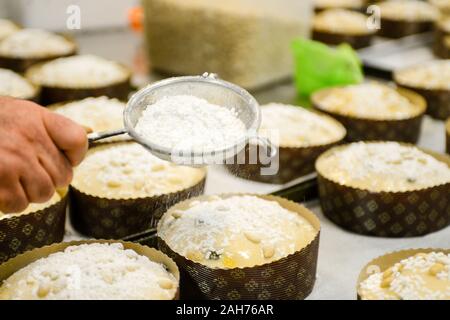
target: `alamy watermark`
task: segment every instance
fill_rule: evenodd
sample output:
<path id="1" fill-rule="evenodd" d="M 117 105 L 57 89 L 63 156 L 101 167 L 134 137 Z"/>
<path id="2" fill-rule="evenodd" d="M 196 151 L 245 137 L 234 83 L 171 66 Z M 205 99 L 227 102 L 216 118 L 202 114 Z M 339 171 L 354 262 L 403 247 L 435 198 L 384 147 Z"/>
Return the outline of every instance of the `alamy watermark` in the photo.
<path id="1" fill-rule="evenodd" d="M 80 30 L 81 28 L 81 10 L 80 6 L 76 5 L 69 5 L 66 10 L 66 13 L 68 16 L 66 20 L 66 28 L 69 30 Z"/>

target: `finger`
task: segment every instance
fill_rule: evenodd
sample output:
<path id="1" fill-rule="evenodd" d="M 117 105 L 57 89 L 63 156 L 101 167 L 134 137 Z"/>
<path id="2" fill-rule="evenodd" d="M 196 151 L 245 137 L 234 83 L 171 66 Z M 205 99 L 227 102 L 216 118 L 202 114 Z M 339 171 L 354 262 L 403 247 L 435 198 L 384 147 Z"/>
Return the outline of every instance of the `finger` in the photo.
<path id="1" fill-rule="evenodd" d="M 72 166 L 70 162 L 67 158 L 65 154 L 60 151 L 54 144 L 50 138 L 43 140 L 41 146 L 41 150 L 38 151 L 38 159 L 40 164 L 48 174 L 52 180 L 53 184 L 56 188 L 60 188 L 68 186 L 72 180 L 73 174 Z"/>
<path id="2" fill-rule="evenodd" d="M 87 152 L 88 146 L 87 134 L 83 127 L 79 126 L 74 122 L 60 115 L 50 112 L 44 112 L 44 121 L 48 134 L 59 149 L 65 153 L 72 166 L 77 166 L 82 160 Z"/>
<path id="3" fill-rule="evenodd" d="M 20 180 L 28 200 L 31 203 L 42 203 L 48 201 L 53 195 L 55 191 L 55 187 L 52 180 L 49 175 L 39 163 L 36 159 L 29 166 L 26 171 L 22 173 Z"/>
<path id="4" fill-rule="evenodd" d="M 19 213 L 23 211 L 28 207 L 29 203 L 27 197 L 23 188 L 19 181 L 16 182 L 7 186 L 7 188 L 0 188 L 0 211 L 4 213 Z"/>

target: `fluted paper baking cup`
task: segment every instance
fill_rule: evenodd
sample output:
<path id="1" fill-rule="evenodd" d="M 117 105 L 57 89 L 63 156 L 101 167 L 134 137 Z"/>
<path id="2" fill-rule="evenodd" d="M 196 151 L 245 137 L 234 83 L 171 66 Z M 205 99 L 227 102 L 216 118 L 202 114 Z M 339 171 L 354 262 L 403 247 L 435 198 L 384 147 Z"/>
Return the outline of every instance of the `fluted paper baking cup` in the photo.
<path id="1" fill-rule="evenodd" d="M 0 55 L 0 68 L 4 68 L 9 69 L 15 71 L 19 73 L 23 73 L 32 66 L 38 64 L 47 62 L 58 58 L 62 58 L 71 56 L 76 54 L 78 49 L 76 44 L 74 40 L 70 37 L 64 35 L 65 38 L 74 44 L 74 49 L 70 52 L 66 54 L 52 55 L 47 56 L 43 57 L 33 58 L 24 58 L 8 56 L 4 56 Z"/>
<path id="2" fill-rule="evenodd" d="M 320 232 L 320 223 L 317 217 L 303 206 L 279 197 L 262 195 L 254 195 L 266 200 L 275 201 L 288 210 L 298 213 L 310 222 L 317 231 L 316 237 L 303 249 L 277 261 L 262 265 L 252 267 L 225 269 L 211 268 L 187 259 L 173 251 L 162 239 L 158 237 L 158 245 L 160 250 L 172 258 L 180 268 L 181 278 L 181 299 L 246 300 L 265 300 L 269 299 L 282 300 L 303 299 L 307 297 L 313 289 L 316 277 L 316 273 Z M 176 210 L 186 208 L 190 201 L 188 200 L 173 207 L 169 210 Z M 207 197 L 199 197 L 194 200 L 201 200 Z M 230 194 L 221 197 L 234 196 Z"/>
<path id="3" fill-rule="evenodd" d="M 450 183 L 440 185 L 428 188 L 404 192 L 375 192 L 343 185 L 327 178 L 318 171 L 318 179 L 320 202 L 324 215 L 340 227 L 359 234 L 382 237 L 409 237 L 425 235 L 447 227 L 450 223 Z M 422 150 L 427 153 L 450 166 L 450 157 L 428 151 Z"/>
<path id="4" fill-rule="evenodd" d="M 122 65 L 128 72 L 127 77 L 122 81 L 107 85 L 101 86 L 89 87 L 71 88 L 62 86 L 53 86 L 41 85 L 40 103 L 45 106 L 61 102 L 65 102 L 84 99 L 90 97 L 95 97 L 106 96 L 110 98 L 116 98 L 123 101 L 128 101 L 128 97 L 131 91 L 131 71 L 127 66 Z M 28 79 L 30 78 L 30 74 L 37 71 L 41 64 L 37 64 L 29 69 L 26 74 Z"/>
<path id="5" fill-rule="evenodd" d="M 437 28 L 435 32 L 435 38 L 433 47 L 433 51 L 435 55 L 443 59 L 449 59 L 450 57 L 450 46 L 445 44 L 445 37 L 450 35 L 443 30 L 439 28 Z"/>
<path id="6" fill-rule="evenodd" d="M 381 17 L 381 28 L 377 34 L 382 37 L 393 38 L 401 38 L 407 36 L 426 32 L 432 30 L 434 25 L 434 21 L 414 21 L 398 20 L 394 20 L 388 19 Z"/>
<path id="7" fill-rule="evenodd" d="M 372 34 L 363 34 L 357 35 L 347 34 L 341 34 L 335 33 L 316 30 L 313 30 L 312 39 L 326 44 L 333 45 L 338 45 L 344 43 L 351 45 L 354 49 L 358 49 L 366 47 L 370 45 L 374 35 Z"/>
<path id="8" fill-rule="evenodd" d="M 450 153 L 450 118 L 449 118 L 446 123 L 446 150 L 449 155 Z"/>
<path id="9" fill-rule="evenodd" d="M 148 197 L 143 198 L 111 199 L 93 196 L 76 189 L 72 185 L 70 188 L 70 219 L 74 228 L 81 233 L 91 237 L 105 239 L 118 239 L 150 229 L 155 227 L 164 212 L 173 205 L 179 202 L 203 193 L 206 179 L 206 172 L 205 177 L 193 186 L 176 192 Z"/>
<path id="10" fill-rule="evenodd" d="M 363 268 L 358 277 L 356 289 L 357 295 L 357 299 L 360 300 L 359 290 L 361 283 L 365 281 L 369 276 L 376 272 L 383 272 L 397 263 L 403 260 L 413 256 L 419 253 L 441 252 L 446 254 L 450 254 L 450 249 L 434 248 L 427 248 L 423 249 L 414 249 L 404 250 L 393 252 L 380 256 L 376 258 L 371 261 Z"/>
<path id="11" fill-rule="evenodd" d="M 252 145 L 248 145 L 234 157 L 234 163 L 226 165 L 227 169 L 233 174 L 241 178 L 259 182 L 278 184 L 284 184 L 295 179 L 306 175 L 315 171 L 314 164 L 316 159 L 325 151 L 341 143 L 342 140 L 332 143 L 323 145 L 306 147 L 278 147 L 279 161 L 279 169 L 276 175 L 261 175 L 261 169 L 271 166 L 263 164 L 258 160 L 256 164 L 245 163 L 249 158 L 249 154 L 259 154 L 258 146 Z"/>
<path id="12" fill-rule="evenodd" d="M 427 114 L 436 119 L 443 120 L 447 119 L 450 115 L 450 90 L 443 90 L 431 89 L 416 87 L 405 85 L 400 82 L 396 79 L 394 74 L 394 79 L 400 87 L 413 91 L 424 97 L 427 103 Z"/>
<path id="13" fill-rule="evenodd" d="M 0 264 L 12 258 L 25 251 L 62 241 L 64 236 L 67 199 L 67 191 L 60 191 L 61 200 L 54 204 L 41 210 L 21 215 L 14 215 L 10 217 L 6 217 L 0 220 Z"/>
<path id="14" fill-rule="evenodd" d="M 427 109 L 427 105 L 423 97 L 411 90 L 397 88 L 398 92 L 409 100 L 413 104 L 421 107 L 422 112 L 419 114 L 406 119 L 378 120 L 338 114 L 327 111 L 323 109 L 318 101 L 322 95 L 326 95 L 330 89 L 325 89 L 315 93 L 312 97 L 312 102 L 314 108 L 331 116 L 343 124 L 347 131 L 346 140 L 350 142 L 375 140 L 392 141 L 411 143 L 416 144 L 419 138 L 421 130 L 423 117 Z"/>
<path id="15" fill-rule="evenodd" d="M 138 254 L 149 258 L 151 261 L 163 264 L 165 267 L 177 280 L 179 283 L 180 276 L 178 268 L 174 261 L 166 255 L 158 250 L 130 242 L 126 242 L 114 240 L 87 240 L 85 241 L 77 241 L 58 243 L 29 251 L 19 255 L 5 263 L 0 265 L 0 284 L 16 272 L 30 264 L 42 258 L 45 258 L 54 253 L 61 252 L 70 246 L 76 246 L 84 244 L 103 243 L 121 243 L 125 249 L 129 249 L 134 251 Z M 179 296 L 179 287 L 173 298 L 173 300 L 177 300 Z"/>

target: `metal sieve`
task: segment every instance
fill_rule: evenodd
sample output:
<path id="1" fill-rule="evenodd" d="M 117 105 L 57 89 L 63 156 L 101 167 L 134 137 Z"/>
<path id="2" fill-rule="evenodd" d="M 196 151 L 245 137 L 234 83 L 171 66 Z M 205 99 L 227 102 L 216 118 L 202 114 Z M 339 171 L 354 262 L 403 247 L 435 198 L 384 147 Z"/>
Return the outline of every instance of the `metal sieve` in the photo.
<path id="1" fill-rule="evenodd" d="M 270 141 L 257 135 L 261 120 L 259 105 L 252 95 L 238 86 L 217 78 L 214 74 L 205 73 L 201 76 L 191 76 L 170 78 L 151 84 L 134 94 L 128 102 L 124 111 L 124 129 L 107 132 L 92 133 L 87 136 L 90 143 L 107 138 L 127 133 L 137 142 L 145 147 L 154 155 L 164 160 L 187 165 L 221 164 L 241 151 L 250 140 L 255 140 L 269 151 L 271 157 L 276 156 L 276 149 L 271 145 Z M 210 103 L 222 106 L 233 110 L 237 116 L 244 124 L 246 128 L 246 135 L 233 146 L 218 146 L 217 150 L 194 151 L 178 150 L 172 150 L 160 145 L 156 142 L 140 135 L 134 130 L 144 110 L 162 98 L 176 95 L 192 95 L 206 100 Z"/>

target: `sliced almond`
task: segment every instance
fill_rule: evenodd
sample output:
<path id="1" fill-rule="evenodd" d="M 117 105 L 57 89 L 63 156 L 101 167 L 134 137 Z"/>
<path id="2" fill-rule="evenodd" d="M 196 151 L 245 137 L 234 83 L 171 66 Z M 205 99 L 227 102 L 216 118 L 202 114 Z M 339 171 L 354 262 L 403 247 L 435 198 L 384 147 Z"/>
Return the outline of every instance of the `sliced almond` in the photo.
<path id="1" fill-rule="evenodd" d="M 40 298 L 45 298 L 50 292 L 51 288 L 49 284 L 45 283 L 40 285 L 37 291 L 37 296 Z"/>
<path id="2" fill-rule="evenodd" d="M 141 190 L 144 186 L 144 182 L 142 181 L 135 181 L 134 186 L 135 190 Z"/>
<path id="3" fill-rule="evenodd" d="M 172 283 L 174 282 L 169 279 L 165 278 L 162 278 L 158 280 L 158 285 L 163 289 L 169 290 L 173 288 L 174 284 Z"/>
<path id="4" fill-rule="evenodd" d="M 273 257 L 275 253 L 275 249 L 274 245 L 270 244 L 267 244 L 263 246 L 262 251 L 263 249 L 263 254 L 266 259 L 269 259 Z"/>
<path id="5" fill-rule="evenodd" d="M 166 165 L 162 164 L 156 164 L 152 166 L 151 170 L 154 172 L 156 172 L 164 170 L 166 167 Z"/>
<path id="6" fill-rule="evenodd" d="M 383 275 L 383 279 L 385 279 L 391 277 L 393 274 L 393 270 L 392 268 L 388 268 L 388 269 L 384 271 Z"/>
<path id="7" fill-rule="evenodd" d="M 245 232 L 244 233 L 245 237 L 250 241 L 256 244 L 260 243 L 261 241 L 261 237 L 257 234 L 255 232 L 247 231 Z"/>
<path id="8" fill-rule="evenodd" d="M 186 256 L 189 260 L 191 260 L 195 262 L 199 262 L 203 260 L 204 257 L 203 256 L 201 252 L 197 251 L 191 251 L 187 253 Z"/>
<path id="9" fill-rule="evenodd" d="M 384 278 L 381 283 L 381 288 L 389 288 L 394 278 L 393 277 L 393 276 L 385 278 Z"/>
<path id="10" fill-rule="evenodd" d="M 176 219 L 182 218 L 180 217 L 182 216 L 184 212 L 180 210 L 176 210 L 172 212 L 172 216 Z"/>
<path id="11" fill-rule="evenodd" d="M 120 181 L 114 180 L 110 180 L 107 182 L 107 186 L 111 188 L 117 188 L 121 186 L 121 185 Z"/>
<path id="12" fill-rule="evenodd" d="M 435 276 L 441 272 L 444 271 L 445 267 L 445 265 L 441 263 L 435 263 L 434 265 L 430 267 L 429 272 L 430 275 Z"/>

